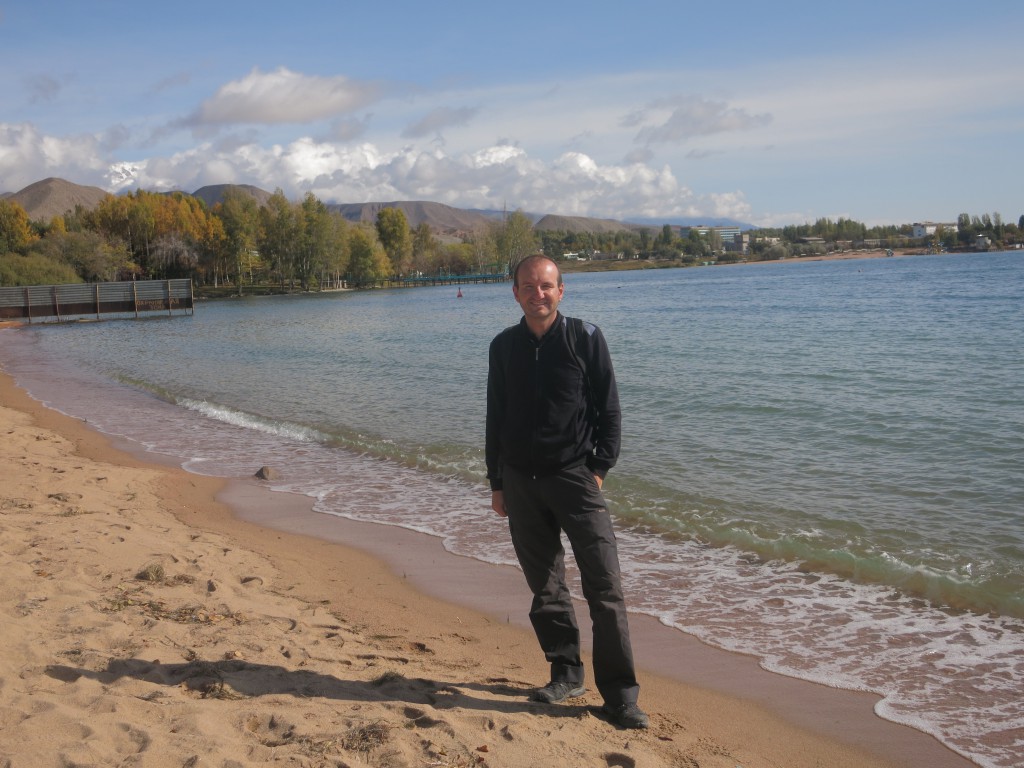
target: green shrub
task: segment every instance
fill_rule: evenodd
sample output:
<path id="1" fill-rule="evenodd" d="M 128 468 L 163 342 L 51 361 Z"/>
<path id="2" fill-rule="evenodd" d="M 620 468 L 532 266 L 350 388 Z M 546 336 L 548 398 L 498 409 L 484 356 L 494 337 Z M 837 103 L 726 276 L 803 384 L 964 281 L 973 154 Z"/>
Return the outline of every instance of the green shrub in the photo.
<path id="1" fill-rule="evenodd" d="M 24 255 L 11 252 L 0 255 L 0 286 L 52 285 L 83 282 L 74 269 L 68 264 L 34 252 Z"/>

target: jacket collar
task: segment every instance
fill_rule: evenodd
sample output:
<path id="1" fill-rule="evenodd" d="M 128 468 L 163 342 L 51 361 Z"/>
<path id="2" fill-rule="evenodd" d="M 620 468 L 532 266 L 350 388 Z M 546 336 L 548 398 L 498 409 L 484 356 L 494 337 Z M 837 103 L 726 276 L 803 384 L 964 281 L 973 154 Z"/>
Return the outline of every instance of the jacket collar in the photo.
<path id="1" fill-rule="evenodd" d="M 525 315 L 521 319 L 519 325 L 521 331 L 524 335 L 535 343 L 541 345 L 560 332 L 560 329 L 566 324 L 566 318 L 560 311 L 556 310 L 556 319 L 541 338 L 537 339 L 527 325 Z"/>

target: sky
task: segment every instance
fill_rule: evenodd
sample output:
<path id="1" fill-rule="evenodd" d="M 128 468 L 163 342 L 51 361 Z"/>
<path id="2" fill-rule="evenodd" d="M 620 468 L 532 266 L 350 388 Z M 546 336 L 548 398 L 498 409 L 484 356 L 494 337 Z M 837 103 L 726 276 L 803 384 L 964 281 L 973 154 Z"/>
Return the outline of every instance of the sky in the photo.
<path id="1" fill-rule="evenodd" d="M 292 1 L 0 1 L 0 192 L 14 192 L 51 176 L 116 192 L 194 190 L 210 184 L 251 184 L 298 200 L 309 191 L 328 204 L 425 199 L 454 206 L 621 219 L 731 219 L 759 226 L 782 226 L 845 217 L 872 225 L 956 221 L 959 214 L 998 214 L 1013 223 L 1024 213 L 1024 65 L 1020 50 L 1024 8 L 1022 0 L 863 0 L 855 4 L 812 0 L 616 0 L 521 0 L 517 3 Z"/>

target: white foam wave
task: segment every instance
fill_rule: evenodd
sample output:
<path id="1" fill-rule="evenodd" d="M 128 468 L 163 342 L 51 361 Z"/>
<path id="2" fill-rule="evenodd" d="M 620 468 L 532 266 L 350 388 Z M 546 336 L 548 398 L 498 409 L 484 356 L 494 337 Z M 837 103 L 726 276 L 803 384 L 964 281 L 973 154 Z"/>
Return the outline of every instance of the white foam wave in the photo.
<path id="1" fill-rule="evenodd" d="M 218 404 L 186 398 L 178 398 L 177 403 L 183 407 L 201 414 L 214 420 L 246 429 L 250 429 L 267 434 L 304 442 L 325 442 L 329 436 L 318 430 L 301 425 L 267 419 Z"/>

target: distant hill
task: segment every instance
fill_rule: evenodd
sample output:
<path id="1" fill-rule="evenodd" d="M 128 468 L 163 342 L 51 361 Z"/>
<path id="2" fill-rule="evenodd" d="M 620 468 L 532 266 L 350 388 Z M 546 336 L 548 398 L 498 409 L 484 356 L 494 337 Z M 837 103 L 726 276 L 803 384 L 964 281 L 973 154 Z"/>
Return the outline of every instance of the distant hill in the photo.
<path id="1" fill-rule="evenodd" d="M 411 228 L 426 223 L 436 234 L 454 238 L 471 233 L 495 221 L 500 221 L 505 212 L 485 209 L 462 209 L 431 201 L 396 201 L 392 202 L 327 203 L 328 209 L 339 213 L 348 221 L 374 223 L 380 210 L 387 207 L 399 208 L 404 212 Z M 57 178 L 50 178 L 31 185 L 16 193 L 5 193 L 0 196 L 17 202 L 24 208 L 30 219 L 46 221 L 73 209 L 79 204 L 88 210 L 94 209 L 108 193 L 98 187 L 82 186 Z M 633 218 L 624 221 L 552 214 L 526 213 L 538 231 L 550 231 L 607 233 L 644 228 L 659 228 L 665 224 L 676 226 L 739 226 L 743 229 L 754 229 L 753 225 L 722 218 Z M 272 193 L 252 185 L 219 184 L 204 186 L 191 194 L 211 207 L 222 201 L 226 190 L 233 188 L 249 194 L 262 206 L 272 197 Z"/>
<path id="2" fill-rule="evenodd" d="M 34 183 L 15 193 L 5 196 L 19 204 L 33 221 L 39 220 L 47 222 L 55 216 L 60 216 L 80 205 L 87 210 L 94 209 L 108 193 L 98 187 L 78 185 L 59 178 L 50 178 Z"/>
<path id="3" fill-rule="evenodd" d="M 397 201 L 395 202 L 375 202 L 342 204 L 332 203 L 327 205 L 328 209 L 339 212 L 345 219 L 354 222 L 375 222 L 380 209 L 391 207 L 403 210 L 410 227 L 414 228 L 425 222 L 435 231 L 448 234 L 470 233 L 486 225 L 491 219 L 480 213 L 452 207 L 444 204 L 424 201 Z"/>
<path id="4" fill-rule="evenodd" d="M 260 207 L 264 206 L 273 194 L 260 188 L 250 185 L 219 184 L 204 186 L 191 194 L 201 200 L 211 209 L 215 204 L 222 202 L 225 193 L 231 188 L 248 194 L 255 198 Z"/>
<path id="5" fill-rule="evenodd" d="M 544 231 L 557 231 L 575 233 L 587 232 L 600 234 L 605 233 L 612 233 L 636 228 L 622 222 L 610 219 L 605 219 L 550 214 L 542 216 L 535 224 L 534 229 Z"/>
<path id="6" fill-rule="evenodd" d="M 639 227 L 661 227 L 666 224 L 678 227 L 711 226 L 738 226 L 741 230 L 758 229 L 755 225 L 739 221 L 735 219 L 718 217 L 670 217 L 664 218 L 632 217 L 625 222 L 632 229 Z"/>

